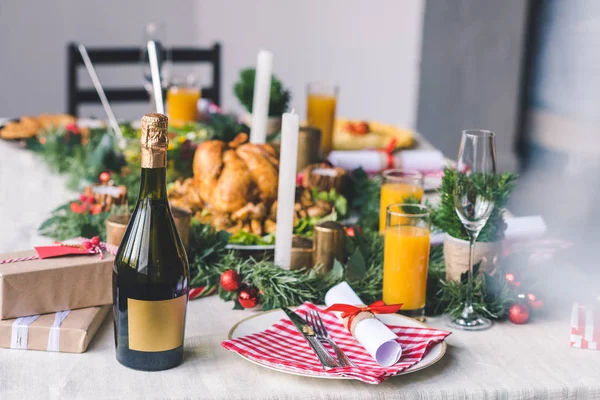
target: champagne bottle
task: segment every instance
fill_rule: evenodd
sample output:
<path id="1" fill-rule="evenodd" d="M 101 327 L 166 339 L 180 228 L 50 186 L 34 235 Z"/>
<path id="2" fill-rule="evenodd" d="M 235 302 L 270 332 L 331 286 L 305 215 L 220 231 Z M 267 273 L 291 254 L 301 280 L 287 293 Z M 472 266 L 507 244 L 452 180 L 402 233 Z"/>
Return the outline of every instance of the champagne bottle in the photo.
<path id="1" fill-rule="evenodd" d="M 113 273 L 113 307 L 117 361 L 128 367 L 140 370 L 162 370 L 178 366 L 183 361 L 183 343 L 189 279 L 189 268 L 186 254 L 175 225 L 166 194 L 166 161 L 168 142 L 168 118 L 162 114 L 147 114 L 142 119 L 141 152 L 141 186 L 136 206 L 115 258 Z"/>

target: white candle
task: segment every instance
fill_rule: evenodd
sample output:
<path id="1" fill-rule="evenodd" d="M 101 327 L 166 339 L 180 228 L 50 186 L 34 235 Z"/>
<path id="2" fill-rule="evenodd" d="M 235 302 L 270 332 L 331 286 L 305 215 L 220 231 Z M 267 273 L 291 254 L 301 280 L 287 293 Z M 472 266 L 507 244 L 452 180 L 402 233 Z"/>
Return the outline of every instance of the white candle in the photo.
<path id="1" fill-rule="evenodd" d="M 275 249 L 275 264 L 285 269 L 290 269 L 293 230 L 294 210 L 296 179 L 296 171 L 298 147 L 299 123 L 299 116 L 292 109 L 292 113 L 283 113 L 282 121 L 279 180 L 278 187 L 278 198 L 276 236 Z"/>
<path id="2" fill-rule="evenodd" d="M 260 144 L 266 142 L 266 133 L 269 107 L 269 103 L 271 80 L 273 57 L 272 53 L 262 49 L 258 54 L 254 88 L 252 112 L 252 123 L 250 135 L 250 142 Z"/>

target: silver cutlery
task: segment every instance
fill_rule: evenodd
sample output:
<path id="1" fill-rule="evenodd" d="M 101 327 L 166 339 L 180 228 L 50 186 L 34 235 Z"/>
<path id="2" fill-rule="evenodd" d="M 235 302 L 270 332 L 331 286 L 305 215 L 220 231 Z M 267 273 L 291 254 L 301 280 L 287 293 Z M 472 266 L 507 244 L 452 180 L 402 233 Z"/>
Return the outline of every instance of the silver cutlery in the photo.
<path id="1" fill-rule="evenodd" d="M 331 345 L 335 352 L 341 366 L 344 367 L 355 367 L 355 365 L 345 354 L 338 346 L 335 342 L 330 336 L 318 312 L 314 310 L 310 310 L 308 315 L 306 318 L 306 322 L 311 326 L 315 333 L 318 340 L 322 343 L 327 343 Z"/>
<path id="2" fill-rule="evenodd" d="M 302 317 L 287 308 L 283 307 L 282 309 L 300 332 L 316 354 L 324 369 L 327 370 L 334 368 L 339 368 L 341 365 L 326 349 L 321 342 L 316 336 L 315 331 Z"/>

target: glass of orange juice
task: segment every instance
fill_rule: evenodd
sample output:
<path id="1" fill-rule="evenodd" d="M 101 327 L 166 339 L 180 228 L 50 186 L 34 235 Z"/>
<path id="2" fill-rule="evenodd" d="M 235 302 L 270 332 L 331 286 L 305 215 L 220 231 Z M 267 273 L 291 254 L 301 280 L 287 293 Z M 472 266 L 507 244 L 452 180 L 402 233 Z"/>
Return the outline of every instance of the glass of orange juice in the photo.
<path id="1" fill-rule="evenodd" d="M 430 214 L 428 208 L 422 205 L 408 204 L 394 204 L 387 207 L 386 213 L 387 217 L 384 238 L 383 295 L 383 301 L 387 304 L 403 304 L 400 313 L 416 319 L 423 320 L 424 316 L 426 297 L 426 288 L 430 248 Z"/>
<path id="2" fill-rule="evenodd" d="M 380 196 L 380 225 L 379 223 L 380 234 L 384 232 L 386 224 L 386 209 L 389 205 L 408 202 L 409 199 L 414 198 L 417 202 L 421 202 L 424 193 L 423 184 L 423 175 L 419 172 L 415 170 L 405 169 L 391 169 L 383 172 L 383 178 Z"/>
<path id="3" fill-rule="evenodd" d="M 307 121 L 309 125 L 320 129 L 321 133 L 321 149 L 324 155 L 330 154 L 333 146 L 333 131 L 337 98 L 339 89 L 336 84 L 329 82 L 312 82 L 307 85 Z"/>
<path id="4" fill-rule="evenodd" d="M 167 94 L 167 110 L 170 124 L 176 126 L 182 126 L 186 123 L 192 121 L 197 121 L 199 116 L 198 107 L 198 102 L 201 96 L 201 89 L 193 76 L 189 76 L 185 79 L 177 78 L 173 79 L 173 85 L 169 87 Z"/>

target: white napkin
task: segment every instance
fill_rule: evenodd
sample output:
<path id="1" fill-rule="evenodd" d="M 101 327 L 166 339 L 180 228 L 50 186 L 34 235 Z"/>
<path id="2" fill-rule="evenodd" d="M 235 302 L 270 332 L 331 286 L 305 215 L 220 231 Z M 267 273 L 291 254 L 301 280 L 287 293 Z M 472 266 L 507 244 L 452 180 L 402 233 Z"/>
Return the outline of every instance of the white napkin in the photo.
<path id="1" fill-rule="evenodd" d="M 445 165 L 445 160 L 443 154 L 437 150 L 405 150 L 394 153 L 394 168 L 401 168 L 417 170 L 422 172 L 433 171 L 437 171 L 443 169 Z"/>
<path id="2" fill-rule="evenodd" d="M 507 228 L 505 232 L 505 241 L 515 242 L 521 240 L 528 240 L 539 239 L 546 233 L 547 227 L 544 220 L 541 216 L 528 216 L 524 217 L 515 217 L 506 219 Z M 431 234 L 430 239 L 431 245 L 438 245 L 443 243 L 445 235 L 446 234 L 442 232 L 440 233 Z"/>
<path id="3" fill-rule="evenodd" d="M 527 216 L 525 217 L 517 217 L 506 219 L 507 228 L 505 232 L 505 240 L 510 241 L 538 239 L 542 237 L 546 233 L 547 227 L 544 220 L 541 216 Z"/>
<path id="4" fill-rule="evenodd" d="M 394 364 L 400 359 L 402 352 L 400 344 L 396 342 L 397 336 L 377 318 L 372 318 L 364 320 L 357 324 L 354 330 L 354 337 L 380 365 L 387 367 Z M 325 295 L 325 303 L 328 307 L 337 303 L 360 306 L 364 304 L 347 282 L 343 282 L 331 288 Z M 336 313 L 341 320 L 341 313 Z"/>

